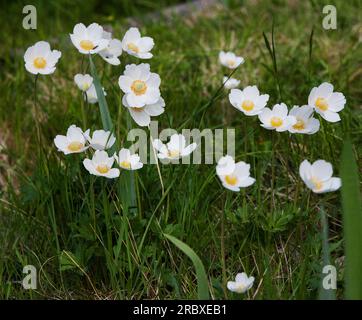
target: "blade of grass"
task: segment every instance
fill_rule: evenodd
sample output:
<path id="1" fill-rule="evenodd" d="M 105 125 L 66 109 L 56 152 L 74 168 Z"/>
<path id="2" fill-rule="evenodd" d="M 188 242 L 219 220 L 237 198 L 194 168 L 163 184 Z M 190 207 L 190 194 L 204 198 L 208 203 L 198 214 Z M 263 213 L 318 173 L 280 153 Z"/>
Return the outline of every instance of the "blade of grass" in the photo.
<path id="1" fill-rule="evenodd" d="M 133 210 L 137 210 L 137 203 L 136 198 L 135 185 L 134 172 L 132 171 L 130 172 L 126 172 L 122 175 L 124 176 L 120 183 L 119 194 L 120 199 L 121 199 L 127 214 L 135 214 Z M 109 131 L 114 132 L 114 128 L 112 120 L 109 111 L 108 105 L 104 95 L 102 87 L 94 64 L 91 55 L 89 55 L 90 67 L 94 85 L 96 90 L 101 117 L 102 121 L 103 129 Z M 110 150 L 110 154 L 113 155 L 115 151 L 115 144 Z M 131 129 L 130 120 L 127 120 L 127 127 L 129 131 Z"/>
<path id="2" fill-rule="evenodd" d="M 282 95 L 282 91 L 279 78 L 277 63 L 276 56 L 275 44 L 274 35 L 274 21 L 272 22 L 271 41 L 271 45 L 265 33 L 266 32 L 263 32 L 263 36 L 265 44 L 270 55 L 272 60 L 273 66 L 273 71 L 277 86 L 278 93 L 279 97 L 280 102 L 281 101 L 283 100 Z"/>
<path id="3" fill-rule="evenodd" d="M 208 282 L 206 274 L 205 269 L 201 260 L 195 252 L 188 245 L 176 238 L 168 234 L 164 234 L 164 236 L 182 251 L 191 259 L 194 265 L 196 272 L 197 279 L 198 285 L 198 299 L 203 300 L 208 300 L 209 298 Z"/>
<path id="4" fill-rule="evenodd" d="M 361 250 L 362 238 L 362 209 L 357 164 L 354 156 L 351 142 L 347 140 L 344 145 L 342 155 L 341 171 L 342 185 L 343 224 L 344 230 L 346 259 L 345 288 L 345 297 L 348 299 L 362 299 L 362 254 Z"/>
<path id="5" fill-rule="evenodd" d="M 104 130 L 112 131 L 113 127 L 112 119 L 111 119 L 108 107 L 108 105 L 103 92 L 103 89 L 100 83 L 99 77 L 92 59 L 91 55 L 89 55 L 90 66 L 91 72 L 93 78 L 93 82 L 95 87 L 99 105 L 102 122 L 102 123 Z"/>

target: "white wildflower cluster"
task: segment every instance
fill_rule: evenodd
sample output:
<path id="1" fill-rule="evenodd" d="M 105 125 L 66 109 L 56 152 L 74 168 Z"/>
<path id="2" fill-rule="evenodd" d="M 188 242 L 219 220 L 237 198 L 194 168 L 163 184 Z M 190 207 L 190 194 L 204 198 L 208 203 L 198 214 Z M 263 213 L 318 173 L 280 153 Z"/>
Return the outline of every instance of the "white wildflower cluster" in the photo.
<path id="1" fill-rule="evenodd" d="M 251 86 L 247 86 L 242 90 L 234 88 L 239 85 L 240 81 L 232 78 L 224 77 L 223 84 L 227 89 L 231 89 L 229 96 L 229 100 L 232 106 L 247 116 L 258 116 L 262 127 L 269 130 L 274 130 L 278 132 L 288 132 L 293 134 L 297 133 L 310 135 L 318 132 L 320 128 L 320 121 L 313 116 L 314 112 L 318 114 L 325 120 L 329 122 L 337 122 L 341 120 L 338 112 L 344 109 L 346 102 L 344 95 L 339 92 L 335 92 L 332 84 L 325 82 L 311 90 L 306 105 L 298 106 L 293 106 L 289 112 L 287 105 L 283 102 L 276 104 L 271 108 L 267 107 L 269 96 L 268 94 L 260 94 L 259 90 L 256 85 Z M 331 164 L 323 160 L 318 160 L 311 165 L 306 159 L 300 166 L 300 175 L 302 179 L 311 190 L 316 193 L 322 193 L 336 190 L 340 188 L 341 182 L 339 178 L 332 178 L 333 171 Z M 221 51 L 219 55 L 220 63 L 224 66 L 234 69 L 244 62 L 243 57 L 237 57 L 234 53 Z M 225 187 L 234 191 L 239 191 L 236 180 L 235 174 L 231 180 L 230 175 L 220 175 L 220 168 L 217 173 Z M 230 171 L 233 163 L 228 155 L 220 159 L 218 166 L 223 166 L 229 163 Z"/>
<path id="2" fill-rule="evenodd" d="M 328 122 L 340 122 L 339 112 L 345 107 L 346 99 L 342 93 L 334 91 L 334 86 L 326 82 L 311 90 L 306 105 L 293 106 L 290 111 L 283 101 L 268 108 L 269 95 L 261 93 L 256 85 L 247 86 L 242 89 L 236 89 L 241 84 L 239 79 L 223 76 L 223 86 L 230 91 L 228 97 L 232 106 L 248 117 L 257 116 L 263 128 L 276 131 L 312 135 L 320 130 L 320 121 L 314 117 L 314 111 Z M 83 166 L 90 174 L 111 179 L 119 177 L 121 170 L 137 170 L 144 167 L 138 154 L 132 154 L 129 149 L 123 148 L 117 152 L 113 151 L 117 139 L 112 131 L 96 130 L 91 133 L 89 129 L 85 131 L 75 125 L 71 125 L 68 129 L 66 135 L 57 135 L 54 140 L 56 148 L 66 155 L 91 151 L 91 157 L 83 159 Z M 121 40 L 114 38 L 112 34 L 105 31 L 98 23 L 93 23 L 87 27 L 80 22 L 74 28 L 70 36 L 71 41 L 80 54 L 91 55 L 97 54 L 110 65 L 117 66 L 121 64 L 120 56 L 125 53 L 139 59 L 151 59 L 154 42 L 151 37 L 142 37 L 137 28 L 130 28 Z M 165 102 L 161 95 L 160 88 L 161 81 L 160 76 L 152 71 L 149 63 L 127 64 L 118 79 L 119 88 L 123 92 L 122 103 L 138 126 L 149 127 L 152 118 L 161 115 L 165 110 Z M 333 175 L 332 165 L 324 160 L 317 160 L 312 164 L 305 159 L 299 166 L 299 175 L 309 189 L 316 193 L 334 191 L 340 188 L 341 180 Z M 256 180 L 250 174 L 250 165 L 242 161 L 236 162 L 233 157 L 227 155 L 220 158 L 216 167 L 216 173 L 225 188 L 235 192 L 254 184 Z M 39 41 L 27 49 L 24 55 L 25 69 L 36 76 L 53 74 L 62 52 L 50 49 L 50 43 L 43 41 Z M 187 145 L 185 137 L 181 134 L 173 134 L 167 144 L 158 139 L 151 141 L 158 159 L 176 160 L 190 155 L 197 147 L 196 143 Z M 97 103 L 98 99 L 93 77 L 88 74 L 79 73 L 74 76 L 74 82 L 84 95 L 84 99 L 90 104 Z M 254 277 L 248 277 L 245 272 L 237 274 L 235 281 L 227 282 L 227 289 L 237 293 L 244 293 L 253 286 Z M 224 67 L 234 70 L 244 63 L 244 58 L 233 53 L 221 51 L 219 55 L 219 61 Z M 114 167 L 115 162 L 118 167 Z M 113 154 L 109 155 L 110 150 Z"/>
<path id="3" fill-rule="evenodd" d="M 114 134 L 109 131 L 101 130 L 95 130 L 91 135 L 89 129 L 84 132 L 75 125 L 71 125 L 65 135 L 57 135 L 54 140 L 56 147 L 66 155 L 94 150 L 92 158 L 83 160 L 84 166 L 91 174 L 108 178 L 115 178 L 119 176 L 120 172 L 118 168 L 112 168 L 115 160 L 119 167 L 126 170 L 136 170 L 144 167 L 138 154 L 131 154 L 130 150 L 123 148 L 117 153 L 109 156 L 106 150 L 111 149 L 116 141 Z M 142 37 L 137 28 L 130 28 L 125 34 L 122 40 L 115 39 L 111 33 L 106 31 L 98 23 L 93 23 L 88 26 L 78 22 L 70 36 L 71 41 L 81 54 L 91 55 L 97 54 L 108 63 L 115 66 L 121 65 L 120 57 L 123 52 L 140 59 L 150 59 L 154 56 L 151 52 L 154 45 L 152 37 Z M 152 117 L 160 116 L 165 110 L 165 102 L 161 95 L 160 90 L 161 79 L 157 73 L 152 72 L 148 63 L 126 65 L 123 73 L 118 80 L 119 87 L 123 93 L 122 104 L 129 112 L 134 121 L 140 126 L 145 127 L 149 126 Z M 26 51 L 24 57 L 26 70 L 34 74 L 50 74 L 54 72 L 61 53 L 56 50 L 51 51 L 49 43 L 40 41 Z M 180 134 L 175 134 L 170 137 L 170 141 L 166 145 L 157 139 L 152 142 L 159 159 L 178 159 L 190 155 L 196 148 L 196 142 L 187 146 L 185 137 Z M 98 98 L 93 77 L 88 74 L 79 73 L 74 76 L 74 81 L 79 90 L 83 93 L 85 101 L 91 104 L 98 103 Z M 106 97 L 106 92 L 103 87 L 103 93 Z"/>

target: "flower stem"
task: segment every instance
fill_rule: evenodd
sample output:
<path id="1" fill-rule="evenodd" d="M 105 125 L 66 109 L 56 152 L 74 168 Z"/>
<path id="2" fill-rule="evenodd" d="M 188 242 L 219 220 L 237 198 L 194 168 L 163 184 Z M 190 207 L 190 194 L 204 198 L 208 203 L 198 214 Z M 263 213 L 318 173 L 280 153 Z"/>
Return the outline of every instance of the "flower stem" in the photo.
<path id="1" fill-rule="evenodd" d="M 87 94 L 84 92 L 83 91 L 82 96 L 81 108 L 82 116 L 83 126 L 85 130 L 87 128 L 87 124 L 85 110 L 85 106 L 86 102 L 88 104 Z"/>
<path id="2" fill-rule="evenodd" d="M 229 203 L 229 197 L 230 193 L 228 191 L 226 198 L 224 208 L 221 212 L 221 226 L 220 243 L 221 253 L 222 273 L 222 286 L 224 291 L 224 295 L 226 299 L 228 298 L 227 289 L 226 290 L 227 281 L 226 268 L 225 247 L 225 213 L 228 209 Z"/>
<path id="3" fill-rule="evenodd" d="M 156 163 L 158 174 L 161 186 L 162 191 L 162 195 L 163 197 L 165 193 L 163 180 L 159 164 L 158 159 L 156 152 L 156 151 L 153 145 L 153 141 L 154 141 L 151 133 L 150 126 L 148 126 L 150 133 L 151 142 L 152 148 Z"/>
<path id="4" fill-rule="evenodd" d="M 34 87 L 34 96 L 33 113 L 33 117 L 34 117 L 37 134 L 37 142 L 40 147 L 41 145 L 41 137 L 40 130 L 39 117 L 37 103 L 37 85 L 38 75 L 35 76 Z"/>

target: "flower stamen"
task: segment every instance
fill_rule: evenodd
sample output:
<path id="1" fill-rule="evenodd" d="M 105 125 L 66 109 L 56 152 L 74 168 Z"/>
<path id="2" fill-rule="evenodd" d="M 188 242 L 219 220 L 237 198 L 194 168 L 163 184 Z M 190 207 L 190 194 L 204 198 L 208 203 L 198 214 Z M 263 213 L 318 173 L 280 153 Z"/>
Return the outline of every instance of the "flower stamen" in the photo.
<path id="1" fill-rule="evenodd" d="M 232 186 L 235 186 L 238 180 L 236 176 L 232 175 L 226 175 L 225 178 L 226 183 Z"/>
<path id="2" fill-rule="evenodd" d="M 175 158 L 180 156 L 180 151 L 176 150 L 169 150 L 168 152 L 168 156 L 171 158 Z"/>
<path id="3" fill-rule="evenodd" d="M 317 178 L 316 177 L 312 177 L 312 179 L 311 180 L 314 185 L 314 189 L 317 190 L 321 190 L 323 186 L 323 182 L 321 181 Z"/>
<path id="4" fill-rule="evenodd" d="M 253 101 L 249 100 L 244 100 L 242 104 L 242 108 L 246 111 L 252 111 L 254 109 L 254 105 Z"/>
<path id="5" fill-rule="evenodd" d="M 142 95 L 146 92 L 147 88 L 147 86 L 145 82 L 141 80 L 134 80 L 131 86 L 132 91 L 138 96 L 138 95 Z"/>
<path id="6" fill-rule="evenodd" d="M 283 120 L 279 117 L 274 117 L 276 116 L 272 117 L 270 121 L 271 125 L 271 126 L 275 127 L 279 127 L 283 124 Z"/>
<path id="7" fill-rule="evenodd" d="M 85 50 L 88 51 L 92 50 L 93 48 L 94 50 L 94 45 L 92 41 L 88 40 L 81 40 L 80 43 L 80 47 Z"/>
<path id="8" fill-rule="evenodd" d="M 324 98 L 319 97 L 319 99 L 318 97 L 315 103 L 315 106 L 322 111 L 324 111 L 328 110 L 328 106 L 329 107 L 326 99 Z"/>
<path id="9" fill-rule="evenodd" d="M 127 169 L 131 169 L 131 163 L 129 161 L 125 160 L 121 162 L 120 161 L 120 166 Z"/>
<path id="10" fill-rule="evenodd" d="M 128 49 L 136 53 L 140 53 L 138 52 L 140 51 L 138 46 L 137 46 L 133 43 L 128 43 L 127 45 Z"/>
<path id="11" fill-rule="evenodd" d="M 97 166 L 96 169 L 99 173 L 104 174 L 108 173 L 110 170 L 110 169 L 107 165 L 101 164 Z"/>
<path id="12" fill-rule="evenodd" d="M 76 141 L 71 142 L 68 146 L 68 150 L 73 151 L 71 152 L 76 152 L 81 150 L 84 146 L 84 144 L 80 142 Z"/>
<path id="13" fill-rule="evenodd" d="M 305 124 L 303 120 L 299 119 L 298 118 L 296 124 L 293 125 L 293 127 L 295 130 L 299 130 L 300 131 L 305 129 Z"/>
<path id="14" fill-rule="evenodd" d="M 44 69 L 45 68 L 47 63 L 45 59 L 42 57 L 38 57 L 34 59 L 33 63 L 35 67 L 36 68 L 40 69 Z"/>

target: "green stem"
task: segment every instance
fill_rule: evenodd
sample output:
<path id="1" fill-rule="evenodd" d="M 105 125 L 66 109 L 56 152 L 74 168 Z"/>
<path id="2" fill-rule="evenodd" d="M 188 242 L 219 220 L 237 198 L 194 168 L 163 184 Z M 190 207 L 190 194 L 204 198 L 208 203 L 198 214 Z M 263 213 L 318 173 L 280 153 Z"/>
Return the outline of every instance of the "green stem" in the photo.
<path id="1" fill-rule="evenodd" d="M 153 153 L 153 154 L 155 158 L 157 169 L 158 174 L 161 186 L 162 191 L 162 195 L 163 197 L 165 193 L 163 180 L 161 172 L 157 155 L 156 151 L 153 145 L 153 141 L 154 141 L 151 133 L 150 126 L 148 126 L 150 133 L 151 142 Z"/>

